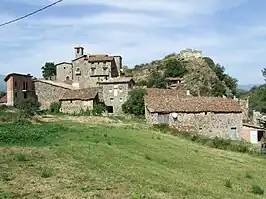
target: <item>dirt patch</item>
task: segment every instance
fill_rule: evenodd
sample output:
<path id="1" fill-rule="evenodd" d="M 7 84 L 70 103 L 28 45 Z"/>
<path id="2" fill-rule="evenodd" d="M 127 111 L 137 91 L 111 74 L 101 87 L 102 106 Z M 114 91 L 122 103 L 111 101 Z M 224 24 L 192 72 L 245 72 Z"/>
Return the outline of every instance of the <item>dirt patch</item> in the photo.
<path id="1" fill-rule="evenodd" d="M 42 123 L 49 122 L 55 122 L 72 121 L 81 123 L 92 124 L 110 124 L 115 122 L 115 121 L 107 117 L 93 116 L 67 116 L 63 115 L 61 116 L 48 115 L 44 116 L 37 116 L 32 119 L 36 122 Z"/>

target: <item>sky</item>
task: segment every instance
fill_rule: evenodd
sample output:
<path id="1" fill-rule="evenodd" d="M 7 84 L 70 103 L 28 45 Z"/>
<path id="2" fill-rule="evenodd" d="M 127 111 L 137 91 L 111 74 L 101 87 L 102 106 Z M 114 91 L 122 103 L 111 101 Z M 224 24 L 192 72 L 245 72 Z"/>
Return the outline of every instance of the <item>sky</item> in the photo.
<path id="1" fill-rule="evenodd" d="M 47 62 L 54 62 L 69 61 L 74 59 L 74 46 L 83 46 L 87 54 L 100 54 L 121 55 L 123 59 L 123 64 L 132 67 L 138 64 L 149 62 L 156 59 L 160 59 L 173 52 L 177 53 L 186 48 L 190 48 L 203 51 L 204 55 L 212 58 L 215 62 L 224 66 L 227 73 L 239 80 L 239 84 L 256 84 L 265 83 L 260 70 L 266 66 L 266 14 L 265 10 L 266 0 L 130 0 L 64 0 L 55 6 L 28 18 L 12 24 L 0 27 L 0 74 L 7 74 L 13 72 L 31 74 L 37 77 L 41 76 L 41 67 Z M 26 14 L 56 1 L 54 0 L 0 0 L 0 24 Z"/>

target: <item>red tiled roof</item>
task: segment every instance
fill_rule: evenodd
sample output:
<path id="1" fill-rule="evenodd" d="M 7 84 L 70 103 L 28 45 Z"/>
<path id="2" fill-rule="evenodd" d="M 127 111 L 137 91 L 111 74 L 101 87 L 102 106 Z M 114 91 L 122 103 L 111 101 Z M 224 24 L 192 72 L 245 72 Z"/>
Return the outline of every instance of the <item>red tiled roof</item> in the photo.
<path id="1" fill-rule="evenodd" d="M 240 105 L 236 100 L 230 99 L 219 98 L 211 97 L 199 97 L 187 96 L 180 94 L 180 91 L 173 90 L 169 89 L 161 89 L 149 90 L 148 88 L 145 98 L 145 103 L 150 112 L 166 113 L 177 112 L 189 113 L 208 112 L 216 112 L 231 113 L 235 112 L 239 113 L 243 112 L 243 111 Z"/>
<path id="2" fill-rule="evenodd" d="M 5 97 L 0 98 L 0 103 L 7 103 L 7 96 L 3 96 Z"/>
<path id="3" fill-rule="evenodd" d="M 98 93 L 99 89 L 100 88 L 94 87 L 96 88 L 90 88 L 74 90 L 68 90 L 64 93 L 62 98 L 60 99 L 61 101 L 66 100 L 90 100 L 95 98 Z"/>

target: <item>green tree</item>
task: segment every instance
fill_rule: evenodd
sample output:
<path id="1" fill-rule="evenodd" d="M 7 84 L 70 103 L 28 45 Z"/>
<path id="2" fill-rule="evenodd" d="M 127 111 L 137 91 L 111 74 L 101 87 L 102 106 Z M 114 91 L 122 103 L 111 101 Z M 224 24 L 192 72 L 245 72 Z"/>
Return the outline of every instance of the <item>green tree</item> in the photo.
<path id="1" fill-rule="evenodd" d="M 213 60 L 211 58 L 207 57 L 203 57 L 203 59 L 213 71 L 215 67 L 215 64 Z"/>
<path id="2" fill-rule="evenodd" d="M 54 63 L 52 62 L 46 62 L 44 66 L 40 69 L 42 69 L 42 74 L 45 79 L 51 79 L 52 76 L 56 76 L 56 67 Z"/>
<path id="3" fill-rule="evenodd" d="M 0 98 L 4 97 L 6 94 L 5 92 L 1 91 L 0 92 Z"/>
<path id="4" fill-rule="evenodd" d="M 226 88 L 224 84 L 219 80 L 217 80 L 214 84 L 212 88 L 212 95 L 216 96 L 217 97 L 221 97 L 226 94 Z"/>
<path id="5" fill-rule="evenodd" d="M 250 110 L 254 110 L 259 111 L 265 113 L 266 113 L 266 86 L 261 86 L 263 87 L 259 87 L 251 92 L 249 99 L 249 102 Z"/>
<path id="6" fill-rule="evenodd" d="M 225 74 L 224 77 L 224 82 L 229 89 L 231 90 L 233 95 L 235 95 L 237 91 L 237 84 L 238 80 L 237 79 L 232 77 L 227 74 Z"/>
<path id="7" fill-rule="evenodd" d="M 147 85 L 148 88 L 153 88 L 151 87 L 158 88 L 166 88 L 167 84 L 165 79 L 164 74 L 161 73 L 157 70 L 152 70 L 148 78 Z"/>
<path id="8" fill-rule="evenodd" d="M 165 67 L 166 65 L 165 73 L 165 77 L 182 77 L 188 72 L 186 68 L 182 62 L 177 59 L 178 58 L 172 57 L 174 58 L 169 58 L 166 62 Z"/>
<path id="9" fill-rule="evenodd" d="M 128 114 L 132 114 L 137 116 L 144 115 L 145 111 L 144 101 L 144 97 L 146 93 L 147 92 L 143 89 L 135 89 L 130 92 L 130 96 L 128 100 L 122 105 L 122 109 L 124 113 Z"/>
<path id="10" fill-rule="evenodd" d="M 266 68 L 263 68 L 261 71 L 265 81 L 266 81 Z"/>

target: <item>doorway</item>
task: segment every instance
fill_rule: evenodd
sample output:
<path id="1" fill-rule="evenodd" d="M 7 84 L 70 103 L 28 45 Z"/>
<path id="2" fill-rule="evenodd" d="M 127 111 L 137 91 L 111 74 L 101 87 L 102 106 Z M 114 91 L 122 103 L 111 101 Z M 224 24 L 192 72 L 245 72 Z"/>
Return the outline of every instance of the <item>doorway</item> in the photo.
<path id="1" fill-rule="evenodd" d="M 107 112 L 109 113 L 113 113 L 113 106 L 107 106 Z"/>
<path id="2" fill-rule="evenodd" d="M 257 133 L 257 141 L 260 142 L 260 141 L 264 135 L 264 131 L 260 130 L 258 130 Z"/>

